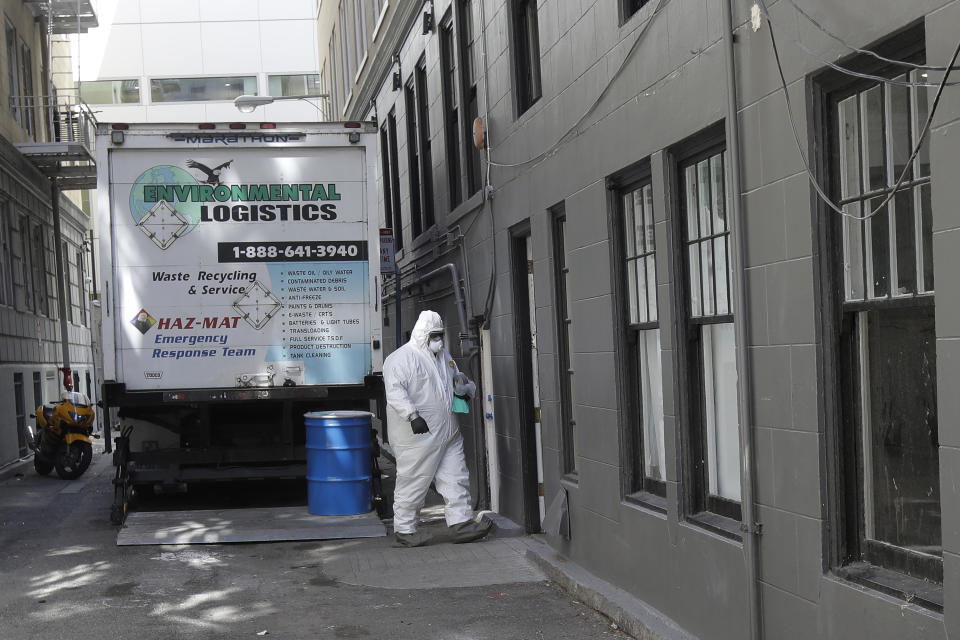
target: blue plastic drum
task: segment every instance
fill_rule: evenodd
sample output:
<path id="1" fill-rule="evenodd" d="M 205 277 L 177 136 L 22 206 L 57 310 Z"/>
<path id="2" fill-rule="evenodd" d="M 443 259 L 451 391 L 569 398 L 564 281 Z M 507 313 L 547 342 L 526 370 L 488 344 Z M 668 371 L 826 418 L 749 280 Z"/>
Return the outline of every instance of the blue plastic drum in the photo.
<path id="1" fill-rule="evenodd" d="M 308 512 L 317 515 L 356 515 L 371 511 L 372 488 L 371 453 L 371 413 L 358 411 L 331 411 L 327 412 L 310 412 L 305 415 L 307 460 Z"/>

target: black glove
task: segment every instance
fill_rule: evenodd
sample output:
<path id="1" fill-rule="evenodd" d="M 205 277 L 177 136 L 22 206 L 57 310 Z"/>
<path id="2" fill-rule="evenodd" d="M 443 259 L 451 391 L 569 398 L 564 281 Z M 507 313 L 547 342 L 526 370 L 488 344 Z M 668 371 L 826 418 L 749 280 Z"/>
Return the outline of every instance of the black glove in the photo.
<path id="1" fill-rule="evenodd" d="M 412 430 L 414 434 L 424 434 L 429 432 L 428 426 L 425 420 L 422 417 L 418 416 L 410 422 Z"/>

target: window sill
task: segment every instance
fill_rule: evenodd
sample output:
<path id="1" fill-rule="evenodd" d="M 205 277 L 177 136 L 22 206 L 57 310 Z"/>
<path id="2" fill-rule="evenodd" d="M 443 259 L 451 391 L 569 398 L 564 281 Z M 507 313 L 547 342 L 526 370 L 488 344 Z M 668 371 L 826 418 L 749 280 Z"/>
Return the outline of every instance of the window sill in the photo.
<path id="1" fill-rule="evenodd" d="M 437 226 L 435 225 L 429 229 L 413 239 L 411 243 L 395 254 L 395 261 L 398 267 L 412 263 L 429 254 L 434 248 L 434 243 L 437 239 L 439 235 Z"/>
<path id="2" fill-rule="evenodd" d="M 524 108 L 521 110 L 520 104 L 515 104 L 515 116 L 514 120 L 517 125 L 519 125 L 525 120 L 527 116 L 532 117 L 532 114 L 541 110 L 534 108 L 541 106 L 542 92 L 541 95 Z"/>
<path id="3" fill-rule="evenodd" d="M 480 208 L 484 201 L 484 186 L 479 191 L 469 198 L 455 207 L 448 215 L 448 225 L 456 222 L 466 215 Z"/>
<path id="4" fill-rule="evenodd" d="M 358 84 L 363 71 L 368 59 L 368 53 L 369 52 L 365 51 L 363 57 L 358 65 L 358 68 L 355 75 L 353 80 L 354 84 Z"/>
<path id="5" fill-rule="evenodd" d="M 687 516 L 686 520 L 691 524 L 733 541 L 742 542 L 741 523 L 736 520 L 710 512 L 705 511 Z"/>
<path id="6" fill-rule="evenodd" d="M 436 223 L 424 231 L 423 231 L 413 239 L 411 246 L 411 251 L 415 253 L 417 250 L 431 242 L 436 240 L 438 235 Z"/>
<path id="7" fill-rule="evenodd" d="M 943 614 L 944 601 L 942 585 L 906 575 L 863 562 L 858 562 L 834 569 L 833 573 L 836 577 L 905 601 Z"/>
<path id="8" fill-rule="evenodd" d="M 372 33 L 371 40 L 376 41 L 377 37 L 384 22 L 385 17 L 390 4 L 389 0 L 387 0 L 384 4 L 377 19 L 375 26 Z"/>
<path id="9" fill-rule="evenodd" d="M 667 500 L 665 497 L 644 491 L 640 491 L 624 497 L 624 503 L 632 507 L 637 507 L 646 511 L 652 512 L 659 517 L 664 517 L 667 513 Z"/>

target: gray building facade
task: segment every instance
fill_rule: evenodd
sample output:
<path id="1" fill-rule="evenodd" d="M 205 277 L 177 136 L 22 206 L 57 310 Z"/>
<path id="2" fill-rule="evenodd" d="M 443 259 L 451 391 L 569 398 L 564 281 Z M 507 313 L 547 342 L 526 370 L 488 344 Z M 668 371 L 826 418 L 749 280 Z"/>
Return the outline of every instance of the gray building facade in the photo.
<path id="1" fill-rule="evenodd" d="M 954 387 L 960 360 L 960 304 L 953 275 L 960 248 L 960 214 L 954 204 L 960 95 L 947 68 L 956 51 L 960 3 L 695 0 L 437 0 L 379 3 L 376 33 L 350 28 L 353 5 L 341 2 L 339 32 L 364 35 L 368 42 L 330 38 L 328 68 L 337 69 L 336 56 L 366 53 L 338 102 L 347 119 L 375 116 L 381 129 L 381 226 L 394 230 L 400 276 L 384 283 L 386 351 L 406 338 L 420 308 L 440 310 L 462 367 L 482 380 L 483 396 L 463 426 L 478 501 L 547 536 L 558 552 L 702 638 L 960 638 L 960 432 Z"/>

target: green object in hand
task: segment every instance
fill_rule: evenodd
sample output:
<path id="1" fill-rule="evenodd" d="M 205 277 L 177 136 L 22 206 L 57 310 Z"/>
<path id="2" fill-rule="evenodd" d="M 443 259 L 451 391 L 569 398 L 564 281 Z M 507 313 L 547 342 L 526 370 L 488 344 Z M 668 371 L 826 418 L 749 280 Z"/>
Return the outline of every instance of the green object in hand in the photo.
<path id="1" fill-rule="evenodd" d="M 465 398 L 460 396 L 454 395 L 452 406 L 453 413 L 469 413 L 469 404 Z"/>

